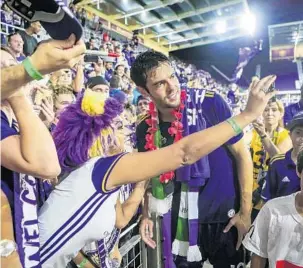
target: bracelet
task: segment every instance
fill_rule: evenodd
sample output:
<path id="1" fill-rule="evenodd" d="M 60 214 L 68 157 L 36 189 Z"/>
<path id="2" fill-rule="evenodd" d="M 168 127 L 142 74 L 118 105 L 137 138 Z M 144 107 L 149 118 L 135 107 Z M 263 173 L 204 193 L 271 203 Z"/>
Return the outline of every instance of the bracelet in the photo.
<path id="1" fill-rule="evenodd" d="M 83 259 L 81 263 L 76 266 L 79 268 L 84 268 L 86 263 L 88 262 L 88 259 L 84 258 Z"/>
<path id="2" fill-rule="evenodd" d="M 32 62 L 31 62 L 29 57 L 27 57 L 22 63 L 22 64 L 24 67 L 29 76 L 35 80 L 39 80 L 43 79 L 43 75 L 32 65 Z"/>
<path id="3" fill-rule="evenodd" d="M 267 136 L 267 134 L 266 134 L 262 136 L 260 136 L 261 140 L 265 139 Z"/>
<path id="4" fill-rule="evenodd" d="M 229 123 L 233 129 L 236 135 L 238 135 L 242 133 L 242 129 L 233 118 L 229 118 L 228 120 L 227 118 L 227 123 Z"/>

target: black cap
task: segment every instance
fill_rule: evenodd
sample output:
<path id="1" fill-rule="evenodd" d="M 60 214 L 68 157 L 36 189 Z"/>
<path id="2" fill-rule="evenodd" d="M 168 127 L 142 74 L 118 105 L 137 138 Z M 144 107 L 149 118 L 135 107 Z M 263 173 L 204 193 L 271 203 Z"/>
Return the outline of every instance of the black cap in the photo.
<path id="1" fill-rule="evenodd" d="M 105 85 L 109 86 L 108 82 L 101 76 L 95 76 L 97 77 L 92 77 L 88 79 L 86 83 L 86 87 L 93 88 L 94 86 L 101 85 Z"/>
<path id="2" fill-rule="evenodd" d="M 303 111 L 302 111 L 298 113 L 297 113 L 289 123 L 287 124 L 286 128 L 291 131 L 296 127 L 299 126 L 303 126 Z"/>
<path id="3" fill-rule="evenodd" d="M 63 1 L 47 0 L 29 0 L 25 1 L 9 0 L 5 0 L 5 2 L 11 10 L 16 13 L 29 22 L 40 21 L 40 22 L 47 32 L 53 39 L 60 40 L 64 40 L 68 39 L 71 34 L 75 34 L 77 42 L 82 36 L 83 30 L 80 24 L 77 20 L 74 15 L 69 8 L 65 5 Z"/>

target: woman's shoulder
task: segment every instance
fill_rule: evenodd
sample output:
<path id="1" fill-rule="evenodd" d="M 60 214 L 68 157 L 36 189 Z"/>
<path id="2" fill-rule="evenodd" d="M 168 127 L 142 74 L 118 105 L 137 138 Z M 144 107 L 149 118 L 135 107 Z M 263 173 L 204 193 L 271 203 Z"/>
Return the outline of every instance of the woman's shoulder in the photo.
<path id="1" fill-rule="evenodd" d="M 282 137 L 286 137 L 289 136 L 289 131 L 286 129 L 282 127 L 279 127 L 278 130 L 278 135 Z"/>

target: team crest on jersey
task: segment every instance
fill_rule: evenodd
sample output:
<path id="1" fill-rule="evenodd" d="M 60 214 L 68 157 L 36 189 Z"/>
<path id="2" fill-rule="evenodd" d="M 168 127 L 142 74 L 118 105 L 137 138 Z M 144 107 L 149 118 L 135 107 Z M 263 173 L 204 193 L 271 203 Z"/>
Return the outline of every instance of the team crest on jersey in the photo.
<path id="1" fill-rule="evenodd" d="M 234 217 L 235 213 L 235 211 L 236 210 L 232 209 L 228 211 L 228 217 L 230 218 Z"/>

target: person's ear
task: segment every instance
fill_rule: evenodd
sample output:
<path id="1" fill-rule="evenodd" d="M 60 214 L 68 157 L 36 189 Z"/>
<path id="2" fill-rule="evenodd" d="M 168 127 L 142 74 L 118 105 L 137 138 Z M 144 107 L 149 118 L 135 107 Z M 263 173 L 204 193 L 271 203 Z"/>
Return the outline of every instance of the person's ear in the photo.
<path id="1" fill-rule="evenodd" d="M 301 175 L 296 167 L 296 172 L 297 176 L 301 179 Z"/>
<path id="2" fill-rule="evenodd" d="M 150 94 L 148 93 L 147 89 L 146 89 L 142 87 L 138 86 L 137 88 L 138 90 L 142 95 L 142 96 L 150 98 Z"/>

